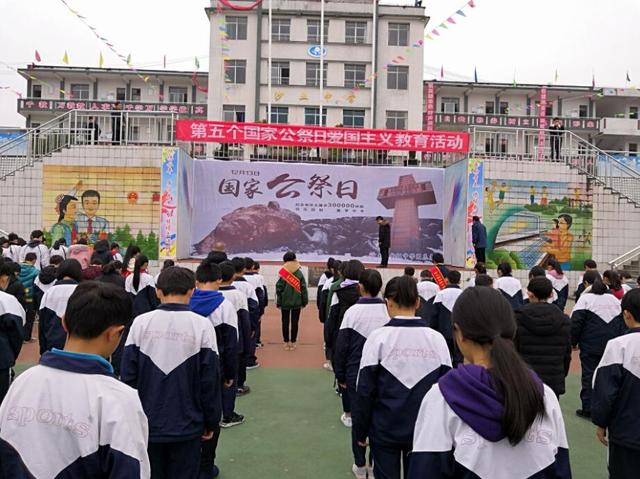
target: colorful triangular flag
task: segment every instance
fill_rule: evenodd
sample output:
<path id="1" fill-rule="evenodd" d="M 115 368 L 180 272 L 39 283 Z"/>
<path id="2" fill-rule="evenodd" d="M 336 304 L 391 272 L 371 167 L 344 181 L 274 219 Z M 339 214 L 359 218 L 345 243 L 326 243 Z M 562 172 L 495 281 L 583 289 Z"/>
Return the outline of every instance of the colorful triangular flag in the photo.
<path id="1" fill-rule="evenodd" d="M 592 88 L 595 88 L 596 84 L 595 79 L 595 74 L 596 73 L 592 72 Z"/>
<path id="2" fill-rule="evenodd" d="M 41 57 L 38 51 L 39 50 L 35 50 L 35 58 L 36 62 L 41 62 Z"/>
<path id="3" fill-rule="evenodd" d="M 195 65 L 196 69 L 200 69 L 200 63 L 198 58 L 196 56 L 195 59 Z"/>
<path id="4" fill-rule="evenodd" d="M 444 68 L 442 64 L 440 71 L 440 78 L 443 79 L 444 79 Z"/>
<path id="5" fill-rule="evenodd" d="M 455 19 L 454 21 L 453 17 L 449 17 L 447 20 L 447 22 L 451 23 L 452 24 L 456 24 Z"/>
<path id="6" fill-rule="evenodd" d="M 448 29 L 448 27 L 445 22 L 442 23 L 438 26 L 445 29 Z"/>
<path id="7" fill-rule="evenodd" d="M 556 68 L 554 78 L 554 83 L 557 83 L 559 78 L 558 70 Z"/>
<path id="8" fill-rule="evenodd" d="M 630 75 L 628 70 L 627 69 L 626 76 L 626 81 L 629 82 L 631 81 Z"/>
<path id="9" fill-rule="evenodd" d="M 456 13 L 461 16 L 466 17 L 466 15 L 463 11 L 462 9 L 461 9 L 456 12 Z"/>
<path id="10" fill-rule="evenodd" d="M 438 29 L 433 29 L 431 33 L 434 35 L 439 36 L 440 36 L 440 33 L 436 30 Z"/>
<path id="11" fill-rule="evenodd" d="M 67 52 L 66 49 L 63 57 L 62 62 L 67 65 L 69 64 L 69 57 Z"/>
<path id="12" fill-rule="evenodd" d="M 104 64 L 104 58 L 102 52 L 100 52 L 99 57 L 99 68 L 103 68 Z"/>
<path id="13" fill-rule="evenodd" d="M 126 58 L 126 62 L 128 66 L 131 66 L 131 54 L 128 54 Z"/>
<path id="14" fill-rule="evenodd" d="M 166 69 L 167 62 L 166 53 L 163 57 L 163 68 Z"/>
<path id="15" fill-rule="evenodd" d="M 427 34 L 426 37 L 427 40 L 434 40 L 432 36 L 430 35 L 432 34 Z"/>
<path id="16" fill-rule="evenodd" d="M 475 4 L 474 0 L 469 0 L 468 4 L 471 8 L 475 8 L 476 5 Z"/>

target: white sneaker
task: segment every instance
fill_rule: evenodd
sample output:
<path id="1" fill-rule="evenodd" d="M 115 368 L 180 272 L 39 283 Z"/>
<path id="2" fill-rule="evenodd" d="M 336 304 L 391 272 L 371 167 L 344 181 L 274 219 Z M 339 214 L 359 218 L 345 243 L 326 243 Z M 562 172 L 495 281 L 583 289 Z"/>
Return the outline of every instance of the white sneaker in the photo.
<path id="1" fill-rule="evenodd" d="M 373 471 L 373 467 L 372 465 L 367 467 L 368 473 L 368 479 L 375 479 L 375 477 Z"/>
<path id="2" fill-rule="evenodd" d="M 350 428 L 352 427 L 352 420 L 351 416 L 347 416 L 346 413 L 343 413 L 340 418 L 341 421 L 345 427 Z"/>
<path id="3" fill-rule="evenodd" d="M 333 371 L 332 364 L 330 362 L 326 362 L 323 364 L 323 368 L 331 372 Z"/>
<path id="4" fill-rule="evenodd" d="M 355 464 L 353 464 L 352 469 L 352 471 L 354 475 L 357 479 L 367 479 L 367 466 L 359 467 Z"/>

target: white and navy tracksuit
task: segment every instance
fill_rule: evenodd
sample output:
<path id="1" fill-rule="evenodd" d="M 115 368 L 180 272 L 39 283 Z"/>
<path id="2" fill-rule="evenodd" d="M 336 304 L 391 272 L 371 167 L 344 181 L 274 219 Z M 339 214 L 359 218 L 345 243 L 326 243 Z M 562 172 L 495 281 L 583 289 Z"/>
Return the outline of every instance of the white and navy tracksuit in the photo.
<path id="1" fill-rule="evenodd" d="M 620 302 L 611 294 L 592 294 L 588 288 L 580 297 L 573 309 L 571 317 L 572 325 L 572 346 L 579 346 L 582 375 L 582 389 L 580 394 L 583 411 L 589 412 L 591 407 L 592 381 L 593 374 L 601 359 L 608 341 L 622 335 L 626 329 L 622 318 Z"/>
<path id="2" fill-rule="evenodd" d="M 255 332 L 255 343 L 261 342 L 261 320 L 267 306 L 268 298 L 267 289 L 264 283 L 264 277 L 258 273 L 251 272 L 249 273 L 245 273 L 244 277 L 254 289 L 257 299 L 259 312 L 258 317 L 257 328 Z M 254 351 L 252 359 L 252 363 L 258 362 Z"/>
<path id="3" fill-rule="evenodd" d="M 566 277 L 566 275 L 563 275 L 559 278 L 547 272 L 546 277 L 552 282 L 553 289 L 557 296 L 557 297 L 552 303 L 557 305 L 560 309 L 564 311 L 568 298 L 569 290 L 569 282 Z"/>
<path id="4" fill-rule="evenodd" d="M 39 315 L 39 335 L 40 355 L 54 348 L 63 349 L 66 339 L 66 333 L 63 328 L 62 323 L 62 318 L 66 311 L 68 300 L 75 290 L 78 283 L 73 280 L 60 280 L 53 286 L 46 291 L 41 301 Z"/>
<path id="5" fill-rule="evenodd" d="M 537 419 L 520 443 L 514 446 L 510 444 L 503 430 L 502 421 L 504 406 L 500 394 L 495 391 L 490 375 L 486 369 L 476 365 L 461 365 L 442 378 L 427 394 L 422 403 L 416 424 L 408 475 L 409 479 L 571 479 L 568 444 L 562 414 L 557 398 L 550 388 L 539 383 L 540 388 L 544 391 L 545 414 Z"/>
<path id="6" fill-rule="evenodd" d="M 10 244 L 10 246 L 2 251 L 2 256 L 9 259 L 14 262 L 21 263 L 20 258 L 20 253 L 22 247 L 16 244 Z"/>
<path id="7" fill-rule="evenodd" d="M 225 299 L 229 300 L 234 307 L 237 314 L 238 338 L 238 376 L 237 387 L 242 389 L 246 380 L 246 368 L 251 352 L 251 325 L 247 295 L 232 285 L 219 287 L 219 291 L 224 295 Z"/>
<path id="8" fill-rule="evenodd" d="M 31 240 L 28 244 L 21 247 L 19 255 L 19 261 L 14 261 L 21 263 L 25 262 L 26 255 L 29 253 L 33 253 L 37 256 L 34 265 L 38 270 L 42 270 L 44 268 L 49 265 L 50 259 L 50 255 L 49 250 L 46 245 L 45 245 L 40 242 Z"/>
<path id="9" fill-rule="evenodd" d="M 351 400 L 351 415 L 357 415 L 358 401 L 355 401 L 357 380 L 364 344 L 372 332 L 387 324 L 390 320 L 385 302 L 379 298 L 360 298 L 357 303 L 350 307 L 345 313 L 338 334 L 335 353 L 333 358 L 335 375 L 338 383 L 347 385 L 347 395 Z M 366 465 L 366 448 L 358 446 L 354 428 L 352 428 L 352 448 L 356 465 L 362 467 Z"/>
<path id="10" fill-rule="evenodd" d="M 444 338 L 450 352 L 452 362 L 454 367 L 463 361 L 462 356 L 457 347 L 454 340 L 451 314 L 456 301 L 462 292 L 458 285 L 449 285 L 444 289 L 438 292 L 434 298 L 433 307 L 434 305 L 433 313 L 428 324 L 431 328 L 439 332 Z"/>
<path id="11" fill-rule="evenodd" d="M 425 280 L 418 282 L 417 286 L 420 299 L 420 305 L 416 313 L 420 317 L 428 322 L 435 314 L 435 310 L 434 301 L 435 297 L 440 290 L 439 286 L 432 281 Z"/>
<path id="12" fill-rule="evenodd" d="M 260 321 L 260 304 L 254 286 L 243 276 L 235 280 L 232 285 L 245 294 L 247 298 L 247 304 L 249 313 L 250 327 L 250 333 L 254 333 L 249 335 L 249 350 L 246 355 L 246 359 L 247 365 L 255 364 L 256 360 L 256 339 Z"/>
<path id="13" fill-rule="evenodd" d="M 11 379 L 11 371 L 20 352 L 23 342 L 24 337 L 23 330 L 26 318 L 25 310 L 15 297 L 0 290 L 0 404 L 8 390 Z"/>
<path id="14" fill-rule="evenodd" d="M 609 341 L 601 360 L 594 374 L 591 413 L 593 423 L 608 430 L 609 452 L 609 474 L 611 479 L 624 479 L 637 477 L 640 472 L 640 328 L 630 330 L 627 334 Z"/>
<path id="15" fill-rule="evenodd" d="M 73 479 L 96 478 L 150 478 L 150 467 L 147 451 L 148 424 L 136 391 L 116 379 L 109 363 L 97 355 L 73 353 L 55 349 L 42 355 L 39 365 L 29 369 L 17 378 L 0 409 L 0 478 Z"/>
<path id="16" fill-rule="evenodd" d="M 374 463 L 374 474 L 377 479 L 400 479 L 400 458 L 407 465 L 407 454 L 411 451 L 413 432 L 420 404 L 426 393 L 451 367 L 449 351 L 442 335 L 427 327 L 426 322 L 419 318 L 395 317 L 384 326 L 372 332 L 366 341 L 363 350 L 357 384 L 357 393 L 354 399 L 358 404 L 353 419 L 356 441 L 363 442 L 369 437 Z"/>
<path id="17" fill-rule="evenodd" d="M 216 431 L 221 417 L 221 382 L 218 352 L 214 327 L 207 319 L 190 311 L 188 305 L 178 304 L 162 304 L 157 310 L 138 316 L 133 323 L 124 349 L 121 367 L 121 380 L 137 390 L 149 422 L 149 454 L 153 474 L 162 477 L 162 470 L 167 477 L 198 477 L 202 434 L 206 431 Z"/>
<path id="18" fill-rule="evenodd" d="M 499 290 L 507 300 L 511 306 L 513 310 L 519 309 L 524 303 L 522 288 L 520 281 L 512 276 L 501 276 L 494 281 L 494 288 Z"/>

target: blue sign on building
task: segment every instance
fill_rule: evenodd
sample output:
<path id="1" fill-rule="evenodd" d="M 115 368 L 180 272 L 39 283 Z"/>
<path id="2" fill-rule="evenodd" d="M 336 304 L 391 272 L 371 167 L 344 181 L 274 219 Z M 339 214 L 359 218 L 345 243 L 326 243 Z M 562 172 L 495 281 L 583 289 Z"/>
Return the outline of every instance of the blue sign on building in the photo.
<path id="1" fill-rule="evenodd" d="M 314 45 L 308 48 L 308 54 L 313 57 L 318 58 L 326 56 L 327 52 L 327 51 L 326 47 L 322 49 L 319 45 Z"/>

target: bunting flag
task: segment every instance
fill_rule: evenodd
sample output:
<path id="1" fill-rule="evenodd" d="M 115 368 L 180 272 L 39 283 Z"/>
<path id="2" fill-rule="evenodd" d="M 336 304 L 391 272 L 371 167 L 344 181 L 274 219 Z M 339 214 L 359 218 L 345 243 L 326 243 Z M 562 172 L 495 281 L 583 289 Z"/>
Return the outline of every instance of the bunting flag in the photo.
<path id="1" fill-rule="evenodd" d="M 129 66 L 131 66 L 131 54 L 129 53 L 126 58 L 126 64 Z"/>
<path id="2" fill-rule="evenodd" d="M 444 68 L 442 64 L 440 71 L 440 78 L 443 79 L 444 79 Z"/>
<path id="3" fill-rule="evenodd" d="M 167 62 L 167 58 L 166 53 L 163 57 L 163 69 L 166 69 Z"/>
<path id="4" fill-rule="evenodd" d="M 466 17 L 466 14 L 462 11 L 464 10 L 459 9 L 461 10 L 459 10 L 455 13 L 463 17 Z"/>
<path id="5" fill-rule="evenodd" d="M 65 49 L 64 55 L 62 61 L 64 64 L 68 65 L 69 63 L 69 59 L 67 51 Z"/>
<path id="6" fill-rule="evenodd" d="M 447 23 L 448 22 L 452 24 L 456 24 L 456 23 L 452 17 L 450 17 L 447 19 Z"/>
<path id="7" fill-rule="evenodd" d="M 449 27 L 447 26 L 445 22 L 443 22 L 439 25 L 440 28 L 447 29 L 447 31 Z"/>
<path id="8" fill-rule="evenodd" d="M 475 8 L 476 6 L 474 0 L 469 0 L 468 5 L 470 6 L 468 7 Z"/>
<path id="9" fill-rule="evenodd" d="M 195 57 L 195 66 L 198 71 L 200 68 L 200 63 L 198 57 Z"/>
<path id="10" fill-rule="evenodd" d="M 628 70 L 627 69 L 626 76 L 626 80 L 627 82 L 631 82 L 631 80 L 630 75 Z"/>
<path id="11" fill-rule="evenodd" d="M 37 62 L 41 62 L 41 57 L 39 52 L 37 51 L 39 50 L 35 50 L 35 61 Z"/>
<path id="12" fill-rule="evenodd" d="M 596 73 L 592 72 L 592 88 L 595 88 L 596 85 L 595 80 L 595 74 Z"/>
<path id="13" fill-rule="evenodd" d="M 425 38 L 428 40 L 434 40 L 434 38 L 430 35 L 432 34 L 427 34 Z"/>
<path id="14" fill-rule="evenodd" d="M 104 65 L 104 58 L 102 52 L 100 52 L 99 57 L 99 68 L 101 68 L 102 69 Z"/>
<path id="15" fill-rule="evenodd" d="M 0 90 L 4 90 L 9 91 L 12 93 L 13 93 L 20 98 L 22 97 L 22 93 L 9 86 L 0 86 Z"/>
<path id="16" fill-rule="evenodd" d="M 478 80 L 477 67 L 474 67 L 474 82 L 477 83 L 478 83 Z"/>
<path id="17" fill-rule="evenodd" d="M 514 72 L 512 85 L 513 87 L 517 87 L 516 74 L 515 69 Z"/>
<path id="18" fill-rule="evenodd" d="M 559 78 L 558 71 L 556 68 L 554 78 L 554 83 L 557 83 Z"/>
<path id="19" fill-rule="evenodd" d="M 425 38 L 428 40 L 435 40 L 434 36 L 439 36 L 441 35 L 438 29 L 448 30 L 451 25 L 458 25 L 456 19 L 456 15 L 461 18 L 466 18 L 468 14 L 464 11 L 467 7 L 472 8 L 476 8 L 475 0 L 468 0 L 465 4 L 458 8 L 443 21 L 441 23 L 437 24 L 438 26 L 425 34 Z"/>

